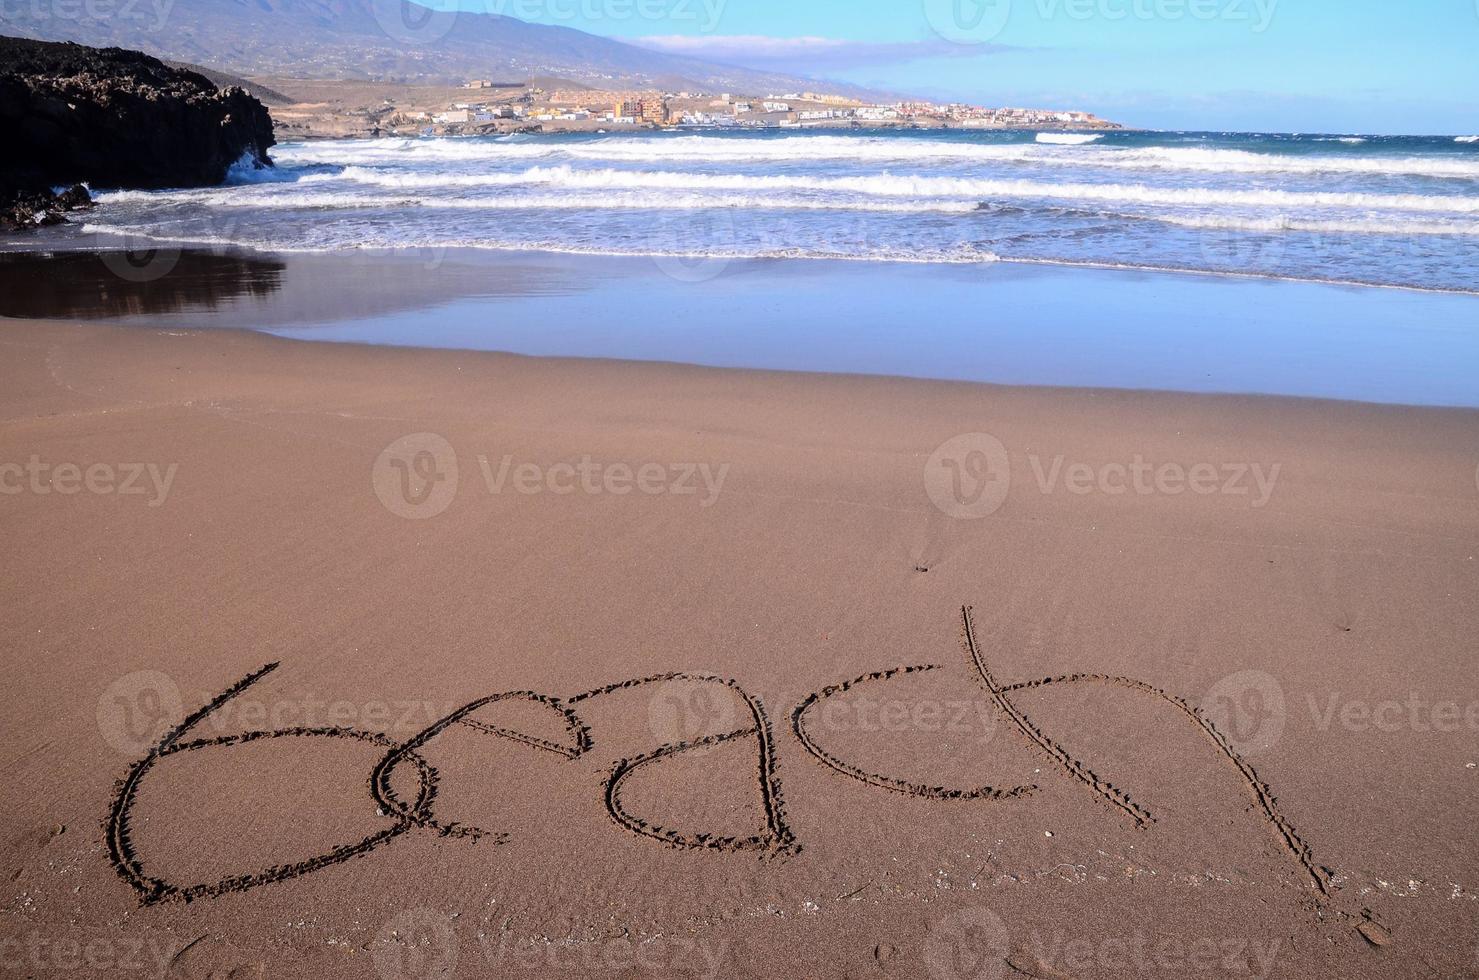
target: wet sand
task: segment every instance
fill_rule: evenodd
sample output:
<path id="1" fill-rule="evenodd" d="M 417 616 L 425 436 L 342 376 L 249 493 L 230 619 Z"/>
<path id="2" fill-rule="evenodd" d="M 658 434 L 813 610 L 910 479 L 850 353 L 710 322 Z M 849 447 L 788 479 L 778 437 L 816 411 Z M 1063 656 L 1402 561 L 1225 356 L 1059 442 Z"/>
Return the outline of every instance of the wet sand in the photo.
<path id="1" fill-rule="evenodd" d="M 689 259 L 428 248 L 315 253 L 149 248 L 134 239 L 134 251 L 20 252 L 0 255 L 0 317 L 102 320 L 147 328 L 246 328 L 299 339 L 515 353 L 534 356 L 632 359 L 737 368 L 879 375 L 987 383 L 1299 396 L 1398 404 L 1479 407 L 1479 296 L 1265 279 L 1011 263 L 947 265 L 842 261 Z"/>
<path id="2" fill-rule="evenodd" d="M 1479 698 L 1474 639 L 1479 633 L 1479 412 L 1271 398 L 1017 387 L 300 342 L 259 333 L 0 321 L 0 593 L 5 642 L 2 951 L 21 974 L 367 978 L 509 976 L 915 977 L 1474 976 L 1479 903 Z"/>

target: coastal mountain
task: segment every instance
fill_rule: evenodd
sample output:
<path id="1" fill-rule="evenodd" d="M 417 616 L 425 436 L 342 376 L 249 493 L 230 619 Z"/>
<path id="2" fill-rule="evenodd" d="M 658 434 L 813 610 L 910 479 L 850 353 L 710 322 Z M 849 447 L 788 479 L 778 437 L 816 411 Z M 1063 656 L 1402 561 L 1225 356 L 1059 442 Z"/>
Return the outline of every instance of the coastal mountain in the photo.
<path id="1" fill-rule="evenodd" d="M 851 86 L 737 67 L 654 51 L 569 28 L 535 24 L 500 14 L 436 11 L 400 0 L 152 0 L 118 5 L 108 17 L 58 17 L 52 4 L 6 3 L 0 11 L 0 34 L 135 49 L 169 60 L 205 65 L 244 75 L 446 83 L 475 78 L 525 80 L 533 76 L 551 76 L 604 88 L 654 88 L 761 93 L 806 90 L 857 96 L 872 94 Z"/>

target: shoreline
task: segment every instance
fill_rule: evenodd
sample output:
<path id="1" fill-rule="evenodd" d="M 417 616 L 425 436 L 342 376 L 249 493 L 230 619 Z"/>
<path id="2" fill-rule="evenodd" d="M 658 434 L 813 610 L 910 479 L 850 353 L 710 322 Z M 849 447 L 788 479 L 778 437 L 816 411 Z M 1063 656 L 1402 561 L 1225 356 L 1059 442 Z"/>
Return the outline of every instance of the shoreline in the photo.
<path id="1" fill-rule="evenodd" d="M 52 242 L 33 249 L 16 247 L 24 242 L 5 242 L 0 254 L 19 254 L 64 251 L 102 251 L 95 242 L 117 239 L 115 251 L 139 251 L 128 242 L 148 241 L 155 246 L 217 252 L 242 252 L 268 258 L 278 255 L 312 255 L 317 256 L 436 251 L 459 251 L 536 256 L 576 256 L 619 259 L 691 259 L 736 262 L 796 261 L 801 262 L 842 262 L 863 264 L 952 267 L 988 266 L 996 264 L 1127 272 L 1140 272 L 1243 281 L 1257 281 L 1407 292 L 1422 294 L 1479 297 L 1479 286 L 1469 289 L 1378 282 L 1365 280 L 1317 278 L 1143 264 L 1010 257 L 997 255 L 953 261 L 936 258 L 913 259 L 905 257 L 789 254 L 663 252 L 634 252 L 483 245 L 442 245 L 366 246 L 359 248 L 266 247 L 222 240 L 132 233 L 123 235 L 103 229 L 91 229 L 82 221 L 76 234 L 89 235 L 95 240 L 75 248 L 56 248 Z"/>
<path id="2" fill-rule="evenodd" d="M 874 375 L 1032 386 L 1285 395 L 1377 403 L 1479 406 L 1479 381 L 1460 370 L 1479 357 L 1471 296 L 1177 273 L 1014 263 L 951 265 L 784 259 L 696 260 L 435 248 L 341 254 L 212 250 L 135 252 L 133 265 L 119 252 L 64 251 L 0 255 L 0 280 L 17 284 L 0 315 L 95 319 L 175 329 L 241 327 L 300 339 L 839 374 Z"/>
<path id="3" fill-rule="evenodd" d="M 1181 398 L 1208 403 L 1330 406 L 1339 409 L 1429 413 L 1479 417 L 1479 405 L 1384 402 L 1350 398 L 1240 391 L 1193 391 L 1168 388 L 1022 383 L 954 379 L 882 373 L 812 370 L 797 368 L 733 367 L 676 360 L 590 355 L 543 355 L 476 347 L 425 346 L 405 343 L 383 343 L 352 339 L 317 339 L 292 330 L 261 329 L 244 326 L 151 327 L 111 323 L 101 320 L 38 319 L 0 315 L 0 334 L 10 328 L 26 331 L 79 329 L 134 332 L 167 337 L 208 339 L 212 337 L 265 338 L 297 346 L 338 348 L 362 354 L 379 351 L 399 351 L 414 355 L 472 356 L 584 368 L 695 372 L 763 379 L 870 384 L 913 384 L 961 389 L 1089 398 Z"/>

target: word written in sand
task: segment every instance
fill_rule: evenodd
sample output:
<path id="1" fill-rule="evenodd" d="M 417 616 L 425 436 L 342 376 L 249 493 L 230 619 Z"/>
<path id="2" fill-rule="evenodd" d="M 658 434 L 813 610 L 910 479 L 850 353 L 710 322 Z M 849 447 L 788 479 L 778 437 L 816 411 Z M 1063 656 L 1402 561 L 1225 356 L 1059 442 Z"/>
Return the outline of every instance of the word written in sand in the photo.
<path id="1" fill-rule="evenodd" d="M 588 702 L 671 682 L 705 685 L 734 697 L 745 706 L 742 723 L 731 731 L 664 745 L 644 754 L 616 761 L 604 781 L 603 804 L 612 821 L 624 831 L 676 848 L 728 852 L 794 853 L 801 848 L 787 822 L 775 755 L 775 735 L 764 705 L 732 679 L 700 674 L 670 673 L 623 681 L 564 699 L 529 691 L 500 693 L 464 704 L 405 741 L 346 727 L 290 727 L 191 739 L 191 732 L 278 667 L 274 662 L 241 679 L 167 732 L 119 782 L 106 824 L 108 850 L 115 869 L 146 905 L 215 897 L 304 876 L 364 855 L 416 830 L 471 841 L 506 841 L 504 833 L 439 820 L 436 814 L 438 773 L 421 751 L 455 725 L 574 762 L 593 750 L 595 739 L 577 711 Z M 183 884 L 149 873 L 130 836 L 130 822 L 142 786 L 149 776 L 178 755 L 277 739 L 346 739 L 385 750 L 367 778 L 368 804 L 391 823 L 364 839 L 303 860 L 210 881 Z M 1063 776 L 1078 783 L 1105 806 L 1143 828 L 1156 821 L 1150 810 L 1094 771 L 1032 721 L 1015 702 L 1021 691 L 1080 684 L 1113 686 L 1171 705 L 1239 776 L 1276 837 L 1309 880 L 1321 900 L 1331 895 L 1330 873 L 1315 863 L 1310 849 L 1279 809 L 1269 788 L 1202 711 L 1182 699 L 1140 680 L 1097 674 L 1074 674 L 1010 684 L 997 679 L 978 639 L 970 608 L 961 612 L 962 639 L 970 666 L 993 706 L 1026 743 L 1044 755 Z M 762 826 L 747 836 L 729 836 L 660 826 L 630 812 L 623 802 L 623 788 L 634 774 L 692 752 L 731 742 L 747 743 L 754 752 Z M 859 687 L 882 685 L 901 677 L 947 669 L 934 664 L 875 671 L 809 695 L 790 713 L 791 732 L 813 758 L 837 774 L 881 790 L 939 801 L 1006 801 L 1027 798 L 1038 789 L 1036 785 L 956 787 L 923 784 L 864 769 L 821 747 L 807 725 L 814 711 L 826 701 Z M 550 713 L 563 727 L 564 737 L 555 741 L 484 723 L 473 715 L 490 704 L 524 701 Z M 415 773 L 414 792 L 403 778 L 396 789 L 396 772 Z"/>

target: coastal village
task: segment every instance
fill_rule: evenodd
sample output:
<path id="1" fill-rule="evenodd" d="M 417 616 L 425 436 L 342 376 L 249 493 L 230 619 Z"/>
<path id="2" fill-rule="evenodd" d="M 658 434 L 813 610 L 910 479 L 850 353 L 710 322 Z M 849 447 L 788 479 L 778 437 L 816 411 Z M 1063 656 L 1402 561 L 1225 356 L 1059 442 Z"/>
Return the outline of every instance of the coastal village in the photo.
<path id="1" fill-rule="evenodd" d="M 508 82 L 478 79 L 456 87 L 357 82 L 333 82 L 274 79 L 247 84 L 270 105 L 281 135 L 298 138 L 392 135 L 465 135 L 545 132 L 605 132 L 684 128 L 762 129 L 858 128 L 1103 130 L 1122 127 L 1087 112 L 1021 108 L 989 108 L 959 103 L 941 104 L 920 101 L 870 102 L 811 91 L 770 93 L 756 96 L 727 93 L 628 91 L 590 88 L 556 78 Z"/>
<path id="2" fill-rule="evenodd" d="M 773 93 L 761 96 L 675 92 L 545 88 L 474 79 L 466 84 L 467 98 L 453 101 L 440 111 L 390 112 L 382 128 L 394 132 L 418 130 L 440 135 L 454 133 L 696 127 L 743 128 L 882 127 L 1005 129 L 1027 127 L 1101 129 L 1118 127 L 1087 112 L 1012 108 L 989 108 L 957 103 L 947 104 L 907 101 L 874 105 L 839 96 L 810 92 Z"/>

